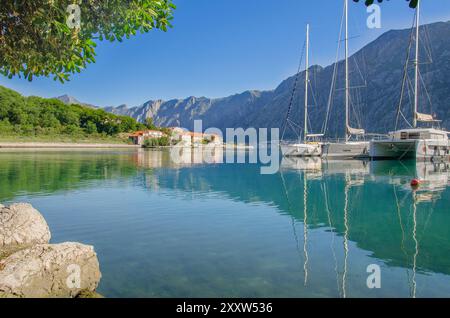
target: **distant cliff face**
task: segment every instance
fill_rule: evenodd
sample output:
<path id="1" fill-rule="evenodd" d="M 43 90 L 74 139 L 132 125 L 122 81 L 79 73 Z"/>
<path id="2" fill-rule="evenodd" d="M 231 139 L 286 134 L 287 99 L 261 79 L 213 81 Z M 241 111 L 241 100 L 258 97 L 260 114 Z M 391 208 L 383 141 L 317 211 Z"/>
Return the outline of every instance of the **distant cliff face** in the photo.
<path id="1" fill-rule="evenodd" d="M 118 114 L 127 115 L 133 117 L 142 122 L 148 117 L 152 117 L 157 125 L 170 127 L 171 126 L 180 126 L 189 129 L 193 129 L 194 120 L 199 119 L 203 120 L 205 128 L 210 127 L 217 127 L 223 129 L 230 127 L 245 127 L 252 126 L 252 119 L 250 116 L 258 112 L 263 106 L 271 101 L 274 92 L 247 91 L 241 94 L 237 94 L 229 97 L 215 99 L 191 97 L 181 100 L 160 101 L 147 101 L 144 105 L 138 107 L 130 108 L 124 105 L 117 107 L 108 107 L 104 110 Z"/>
<path id="2" fill-rule="evenodd" d="M 190 97 L 182 100 L 160 101 L 149 101 L 140 107 L 129 108 L 123 105 L 118 107 L 107 107 L 106 110 L 118 114 L 131 116 L 143 122 L 147 117 L 152 117 L 157 125 L 166 126 L 181 126 L 192 130 L 194 120 L 202 118 L 204 128 L 211 127 L 225 128 L 230 127 L 281 127 L 285 120 L 295 76 L 284 80 L 274 91 L 250 91 L 223 98 L 215 99 Z M 411 29 L 387 32 L 352 56 L 350 60 L 351 86 L 356 88 L 351 89 L 351 126 L 365 128 L 367 132 L 384 133 L 393 129 L 400 95 L 403 72 Z M 421 87 L 421 112 L 436 114 L 443 122 L 443 127 L 450 128 L 450 40 L 450 22 L 440 22 L 421 27 L 421 36 L 423 40 L 421 48 L 421 61 L 426 62 L 430 60 L 428 52 L 430 51 L 434 63 L 424 63 L 421 67 L 422 78 L 431 100 L 431 105 L 425 91 Z M 318 132 L 322 129 L 327 107 L 334 65 L 323 68 L 315 65 L 311 70 L 311 84 L 312 88 L 310 113 L 311 131 Z M 342 60 L 337 67 L 337 82 L 328 127 L 328 135 L 335 137 L 344 135 L 344 94 L 343 89 L 344 70 Z M 292 119 L 299 119 L 300 125 L 303 112 L 304 86 L 304 74 L 300 74 L 297 91 L 294 100 L 294 107 L 291 114 Z M 405 106 L 403 110 L 406 117 L 410 120 L 412 109 L 407 89 L 405 96 Z"/>
<path id="3" fill-rule="evenodd" d="M 84 106 L 91 108 L 98 108 L 98 107 L 91 104 L 89 104 L 81 102 L 74 97 L 66 94 L 55 98 L 68 105 L 75 104 L 76 104 Z"/>

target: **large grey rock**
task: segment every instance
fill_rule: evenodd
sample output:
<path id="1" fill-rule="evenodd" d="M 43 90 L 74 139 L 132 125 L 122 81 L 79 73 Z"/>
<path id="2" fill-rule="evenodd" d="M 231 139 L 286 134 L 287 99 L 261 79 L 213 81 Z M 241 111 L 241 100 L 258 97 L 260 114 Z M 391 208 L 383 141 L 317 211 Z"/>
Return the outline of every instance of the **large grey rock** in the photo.
<path id="1" fill-rule="evenodd" d="M 51 236 L 49 228 L 43 216 L 29 204 L 20 203 L 18 204 L 14 204 L 7 207 L 0 205 L 0 256 L 27 247 L 38 244 L 45 244 L 49 242 Z"/>
<path id="2" fill-rule="evenodd" d="M 94 292 L 97 287 L 101 277 L 98 259 L 93 247 L 77 243 L 63 243 L 54 245 L 44 244 L 38 245 L 25 249 L 19 251 L 7 257 L 0 261 L 0 295 L 11 297 L 30 297 L 35 298 L 58 297 L 75 297 L 85 291 Z"/>

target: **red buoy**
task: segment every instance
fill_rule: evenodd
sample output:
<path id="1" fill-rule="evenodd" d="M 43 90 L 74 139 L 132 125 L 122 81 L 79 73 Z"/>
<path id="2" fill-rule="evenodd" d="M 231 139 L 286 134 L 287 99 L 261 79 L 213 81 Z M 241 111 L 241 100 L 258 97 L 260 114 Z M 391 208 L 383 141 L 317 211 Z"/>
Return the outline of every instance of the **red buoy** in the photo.
<path id="1" fill-rule="evenodd" d="M 420 180 L 418 179 L 412 179 L 410 184 L 411 184 L 412 187 L 418 187 L 420 184 Z"/>

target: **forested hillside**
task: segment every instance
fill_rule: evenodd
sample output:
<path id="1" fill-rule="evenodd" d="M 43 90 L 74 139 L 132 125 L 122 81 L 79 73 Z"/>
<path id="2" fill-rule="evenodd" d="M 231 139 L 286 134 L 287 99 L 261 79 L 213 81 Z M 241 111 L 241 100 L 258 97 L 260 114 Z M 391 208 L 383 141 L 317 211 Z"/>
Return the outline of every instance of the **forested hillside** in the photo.
<path id="1" fill-rule="evenodd" d="M 58 139 L 62 137 L 71 137 L 72 139 L 83 138 L 111 138 L 116 137 L 121 133 L 131 132 L 137 130 L 145 128 L 144 124 L 139 123 L 133 118 L 126 116 L 120 116 L 109 113 L 101 109 L 94 109 L 84 106 L 74 104 L 68 105 L 56 99 L 48 99 L 37 97 L 25 97 L 14 91 L 0 86 L 0 137 L 16 136 L 29 137 L 54 137 Z"/>

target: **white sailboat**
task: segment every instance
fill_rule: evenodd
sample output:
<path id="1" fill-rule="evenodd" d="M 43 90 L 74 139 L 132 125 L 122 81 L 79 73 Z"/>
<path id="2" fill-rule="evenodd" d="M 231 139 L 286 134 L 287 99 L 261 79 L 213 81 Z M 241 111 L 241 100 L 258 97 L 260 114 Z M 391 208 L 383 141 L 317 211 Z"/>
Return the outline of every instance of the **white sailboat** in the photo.
<path id="1" fill-rule="evenodd" d="M 352 136 L 361 136 L 365 134 L 364 129 L 358 129 L 350 127 L 350 115 L 349 111 L 350 103 L 350 90 L 349 67 L 349 53 L 348 42 L 349 38 L 348 29 L 348 0 L 344 0 L 345 30 L 345 140 L 342 142 L 327 142 L 322 145 L 322 157 L 327 158 L 346 159 L 351 158 L 368 157 L 369 142 L 363 141 L 352 141 L 350 140 Z"/>
<path id="2" fill-rule="evenodd" d="M 306 40 L 305 83 L 305 91 L 304 114 L 304 129 L 303 138 L 302 142 L 294 143 L 284 143 L 280 145 L 282 155 L 286 157 L 316 157 L 321 156 L 322 148 L 320 143 L 316 142 L 309 142 L 309 140 L 321 137 L 321 134 L 309 134 L 308 125 L 308 93 L 310 81 L 309 80 L 309 37 L 310 29 L 308 23 L 306 31 Z"/>
<path id="3" fill-rule="evenodd" d="M 450 149 L 449 145 L 448 132 L 441 129 L 429 128 L 418 128 L 418 122 L 435 124 L 440 121 L 434 119 L 432 115 L 420 113 L 419 109 L 419 58 L 420 2 L 419 0 L 416 11 L 415 56 L 414 62 L 415 66 L 414 102 L 413 121 L 412 129 L 404 129 L 390 132 L 387 139 L 379 140 L 372 140 L 370 147 L 370 154 L 373 159 L 412 159 L 428 161 L 431 160 L 445 160 L 450 158 Z"/>

